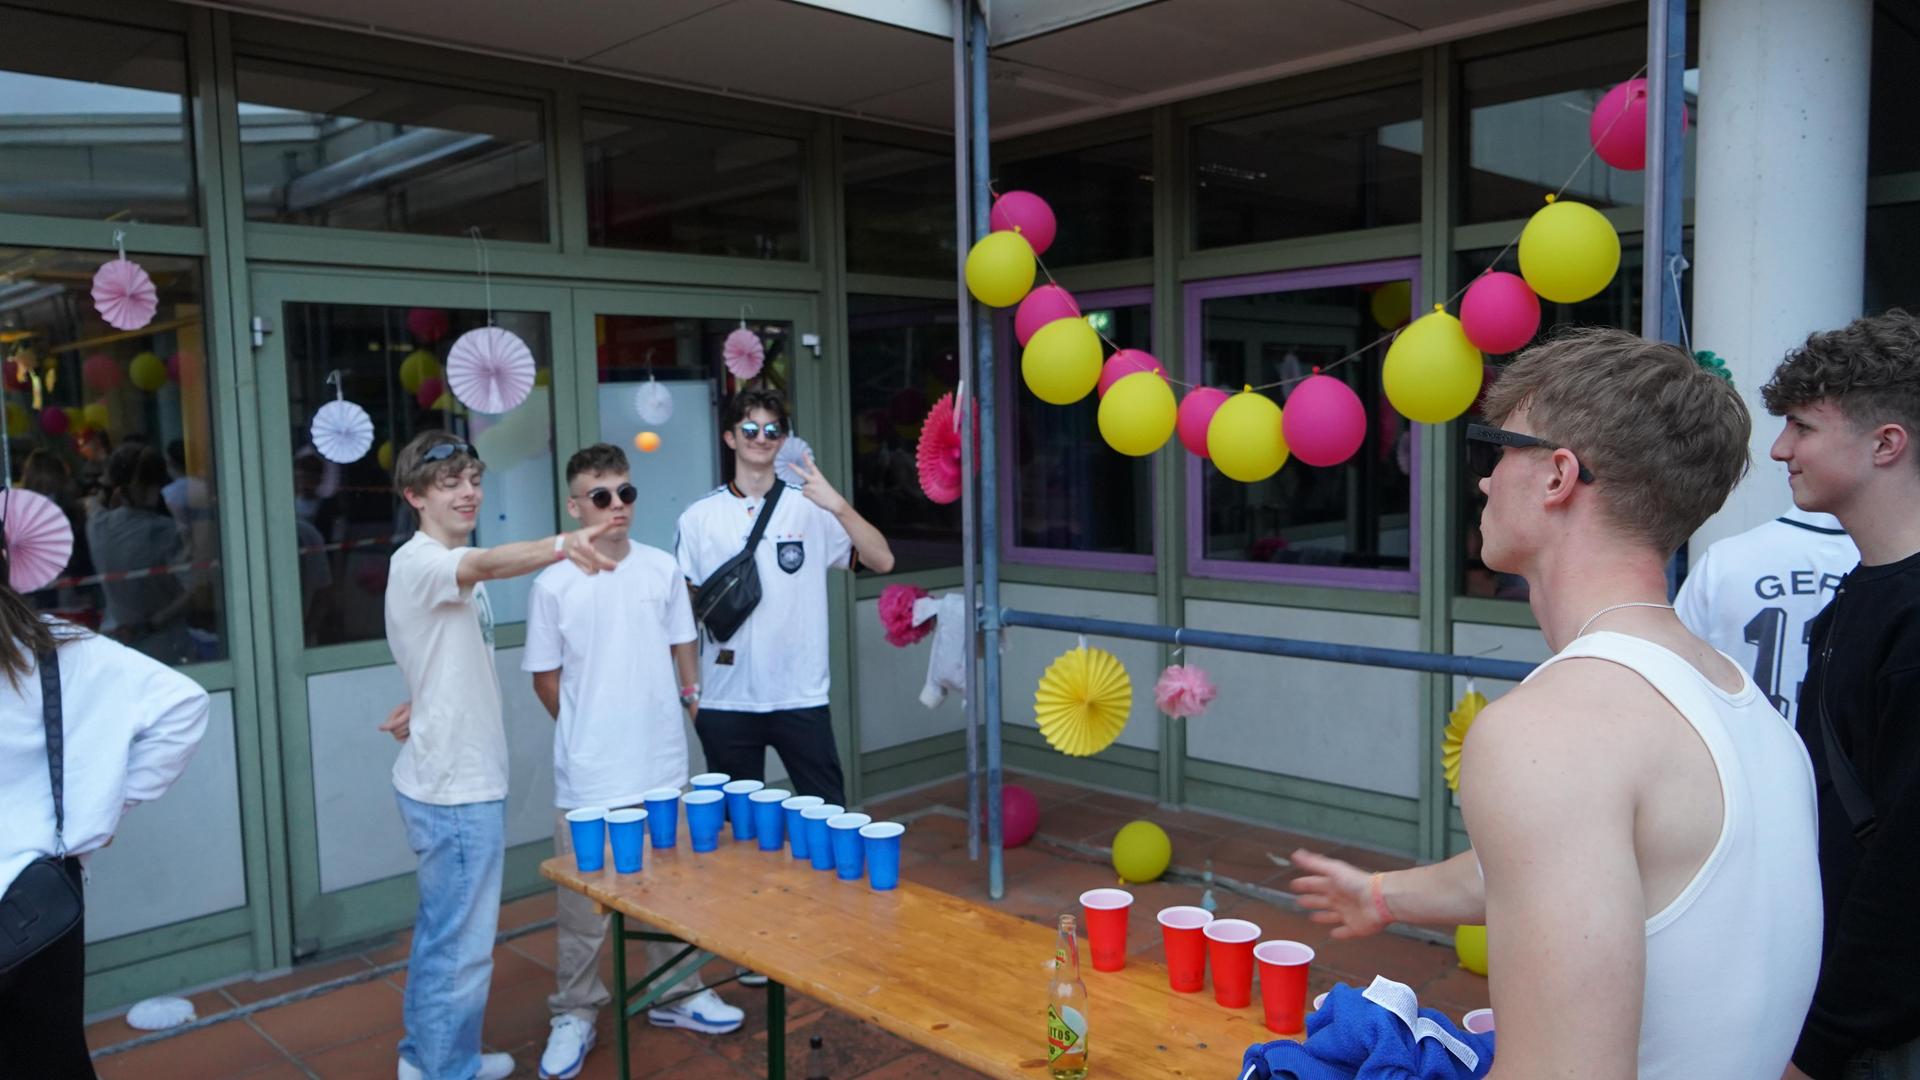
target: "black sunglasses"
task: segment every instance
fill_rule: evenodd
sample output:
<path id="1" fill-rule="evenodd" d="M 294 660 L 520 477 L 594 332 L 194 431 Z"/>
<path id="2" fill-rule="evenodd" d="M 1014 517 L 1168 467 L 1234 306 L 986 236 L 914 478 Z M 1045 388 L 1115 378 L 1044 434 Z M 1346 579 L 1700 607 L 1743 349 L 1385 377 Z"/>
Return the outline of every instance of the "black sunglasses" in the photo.
<path id="1" fill-rule="evenodd" d="M 746 421 L 738 425 L 738 430 L 743 439 L 752 440 L 763 436 L 768 441 L 777 441 L 784 436 L 785 430 L 779 422 L 770 422 L 763 426 L 753 421 Z"/>
<path id="2" fill-rule="evenodd" d="M 637 500 L 637 489 L 630 483 L 624 483 L 611 492 L 605 487 L 595 487 L 586 494 L 589 501 L 598 509 L 605 510 L 610 506 L 616 494 L 623 505 L 631 506 Z"/>
<path id="3" fill-rule="evenodd" d="M 427 449 L 422 456 L 422 462 L 433 463 L 447 460 L 457 455 L 464 454 L 477 463 L 481 460 L 475 448 L 463 442 L 437 444 Z"/>
<path id="4" fill-rule="evenodd" d="M 1488 425 L 1468 424 L 1466 431 L 1466 462 L 1470 471 L 1477 477 L 1490 478 L 1507 448 L 1522 449 L 1536 448 L 1552 450 L 1569 449 L 1533 436 L 1508 431 Z M 1579 465 L 1578 478 L 1583 483 L 1594 483 L 1594 476 L 1583 463 Z"/>

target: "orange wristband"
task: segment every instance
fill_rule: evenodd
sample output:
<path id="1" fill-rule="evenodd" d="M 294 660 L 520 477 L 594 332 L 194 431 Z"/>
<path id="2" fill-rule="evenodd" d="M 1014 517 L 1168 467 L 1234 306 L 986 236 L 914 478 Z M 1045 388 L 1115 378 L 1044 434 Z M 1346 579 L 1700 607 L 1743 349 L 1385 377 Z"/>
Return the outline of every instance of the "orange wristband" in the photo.
<path id="1" fill-rule="evenodd" d="M 1384 872 L 1376 872 L 1371 876 L 1370 889 L 1370 894 L 1374 910 L 1384 923 L 1390 924 L 1397 921 L 1384 899 L 1382 888 L 1382 881 Z"/>

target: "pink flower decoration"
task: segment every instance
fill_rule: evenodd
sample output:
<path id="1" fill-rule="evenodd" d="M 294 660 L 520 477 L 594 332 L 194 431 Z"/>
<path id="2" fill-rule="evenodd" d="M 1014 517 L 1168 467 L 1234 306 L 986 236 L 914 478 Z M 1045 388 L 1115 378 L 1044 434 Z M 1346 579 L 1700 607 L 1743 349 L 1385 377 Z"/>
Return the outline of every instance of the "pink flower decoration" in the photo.
<path id="1" fill-rule="evenodd" d="M 742 327 L 731 332 L 725 340 L 723 347 L 723 356 L 726 367 L 737 378 L 744 381 L 753 379 L 761 372 L 765 361 L 765 349 L 759 338 L 752 330 Z"/>
<path id="2" fill-rule="evenodd" d="M 157 309 L 157 292 L 149 275 L 137 264 L 121 257 L 102 263 L 93 278 L 92 295 L 96 309 L 110 326 L 122 330 L 137 330 L 151 322 Z"/>
<path id="3" fill-rule="evenodd" d="M 897 648 L 902 648 L 922 640 L 933 630 L 935 619 L 929 619 L 916 627 L 913 623 L 914 601 L 930 594 L 915 585 L 888 585 L 883 591 L 878 602 L 878 611 L 888 643 Z"/>
<path id="4" fill-rule="evenodd" d="M 467 332 L 456 341 L 449 353 L 446 368 L 447 385 L 459 401 L 477 412 L 498 415 L 514 409 L 526 399 L 534 385 L 535 365 L 531 352 L 522 339 L 508 330 L 489 326 Z"/>
<path id="5" fill-rule="evenodd" d="M 923 491 L 930 500 L 938 504 L 951 504 L 961 497 L 960 440 L 956 430 L 953 395 L 949 393 L 941 396 L 935 403 L 922 425 L 916 455 L 919 480 Z M 973 413 L 974 467 L 978 473 L 978 415 Z"/>
<path id="6" fill-rule="evenodd" d="M 41 589 L 52 583 L 65 568 L 72 554 L 74 538 L 70 521 L 54 502 L 42 495 L 25 489 L 9 488 L 0 494 L 0 504 L 4 513 L 4 530 L 8 549 L 9 583 L 15 592 L 26 593 Z"/>
<path id="7" fill-rule="evenodd" d="M 1217 690 L 1207 673 L 1197 666 L 1175 664 L 1166 668 L 1156 683 L 1155 700 L 1160 711 L 1171 717 L 1195 718 L 1202 715 L 1217 695 Z"/>

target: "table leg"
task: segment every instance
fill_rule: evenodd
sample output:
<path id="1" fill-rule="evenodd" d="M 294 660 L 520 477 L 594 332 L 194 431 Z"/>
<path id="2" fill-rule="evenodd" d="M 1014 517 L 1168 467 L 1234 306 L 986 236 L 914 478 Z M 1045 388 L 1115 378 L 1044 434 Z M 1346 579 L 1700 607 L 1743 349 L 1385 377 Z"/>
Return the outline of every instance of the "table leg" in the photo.
<path id="1" fill-rule="evenodd" d="M 785 987 L 777 981 L 769 980 L 766 987 L 768 1027 L 768 1080 L 785 1080 L 785 1024 L 786 1014 Z"/>
<path id="2" fill-rule="evenodd" d="M 614 977 L 613 998 L 616 1033 L 616 1051 L 618 1055 L 618 1075 L 621 1080 L 629 1080 L 629 1018 L 627 1009 L 628 989 L 626 973 L 626 959 L 624 917 L 618 910 L 612 912 L 610 937 L 613 947 L 613 961 Z"/>

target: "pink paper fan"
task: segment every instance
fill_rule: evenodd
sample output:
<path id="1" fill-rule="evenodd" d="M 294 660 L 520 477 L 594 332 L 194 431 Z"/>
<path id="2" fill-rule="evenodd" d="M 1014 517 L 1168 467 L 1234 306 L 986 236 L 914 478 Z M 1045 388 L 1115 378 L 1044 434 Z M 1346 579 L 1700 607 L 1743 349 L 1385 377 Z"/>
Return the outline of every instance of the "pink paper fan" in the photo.
<path id="1" fill-rule="evenodd" d="M 464 334 L 453 345 L 446 364 L 446 382 L 458 400 L 476 412 L 491 414 L 505 413 L 523 403 L 534 384 L 535 364 L 529 348 L 516 334 L 497 327 L 483 327 Z"/>
<path id="2" fill-rule="evenodd" d="M 1196 665 L 1175 665 L 1166 668 L 1156 683 L 1155 698 L 1158 708 L 1168 716 L 1190 718 L 1202 716 L 1216 696 L 1217 690 L 1207 673 Z"/>
<path id="3" fill-rule="evenodd" d="M 885 587 L 878 601 L 878 614 L 884 628 L 887 642 L 897 648 L 909 646 L 925 638 L 934 628 L 934 620 L 930 619 L 916 627 L 913 623 L 913 609 L 916 600 L 929 595 L 927 591 L 917 586 L 898 584 Z"/>
<path id="4" fill-rule="evenodd" d="M 0 506 L 4 507 L 4 526 L 10 572 L 9 582 L 14 591 L 24 594 L 44 588 L 58 578 L 72 555 L 74 536 L 66 515 L 53 501 L 34 491 L 10 487 L 0 494 Z"/>
<path id="5" fill-rule="evenodd" d="M 92 295 L 96 309 L 110 326 L 122 330 L 137 330 L 151 322 L 157 309 L 157 291 L 147 272 L 137 264 L 123 258 L 117 258 L 101 264 L 93 279 Z"/>
<path id="6" fill-rule="evenodd" d="M 919 480 L 923 491 L 932 502 L 949 505 L 961 497 L 960 441 L 955 426 L 953 395 L 949 393 L 943 395 L 936 401 L 922 425 L 916 455 Z M 972 426 L 975 450 L 974 469 L 978 473 L 978 418 L 974 413 Z"/>
<path id="7" fill-rule="evenodd" d="M 764 346 L 756 334 L 743 326 L 729 334 L 723 345 L 723 356 L 726 367 L 739 380 L 750 380 L 757 376 L 764 366 L 765 356 Z"/>

